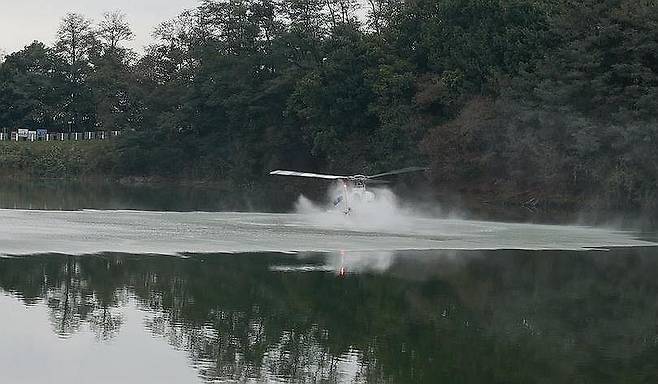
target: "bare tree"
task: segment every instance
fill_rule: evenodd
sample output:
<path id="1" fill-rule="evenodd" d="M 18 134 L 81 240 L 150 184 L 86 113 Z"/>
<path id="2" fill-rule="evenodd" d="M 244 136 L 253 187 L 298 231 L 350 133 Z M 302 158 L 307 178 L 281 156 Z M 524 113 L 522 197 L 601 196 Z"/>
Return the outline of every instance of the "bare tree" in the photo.
<path id="1" fill-rule="evenodd" d="M 135 37 L 126 19 L 126 15 L 122 12 L 117 10 L 110 12 L 105 12 L 101 21 L 98 26 L 98 35 L 106 51 L 114 52 L 118 48 L 120 43 L 131 40 Z"/>
<path id="2" fill-rule="evenodd" d="M 96 38 L 92 25 L 92 21 L 82 15 L 74 13 L 69 13 L 61 21 L 57 34 L 57 40 L 55 44 L 55 52 L 68 64 L 64 71 L 69 83 L 69 97 L 65 105 L 68 111 L 69 131 L 77 127 L 80 122 L 90 120 L 89 112 L 92 108 L 83 95 L 83 86 L 86 76 L 91 72 L 90 57 L 97 47 Z"/>
<path id="3" fill-rule="evenodd" d="M 333 28 L 336 28 L 340 24 L 347 24 L 358 20 L 358 14 L 360 7 L 359 0 L 325 0 L 325 8 L 328 13 Z"/>
<path id="4" fill-rule="evenodd" d="M 390 21 L 402 6 L 403 2 L 402 0 L 367 0 L 368 7 L 367 8 L 367 24 L 373 31 L 379 34 L 386 23 L 386 21 Z"/>
<path id="5" fill-rule="evenodd" d="M 82 15 L 74 13 L 68 13 L 62 20 L 57 33 L 57 41 L 55 45 L 56 51 L 75 69 L 79 66 L 80 62 L 87 59 L 94 45 L 95 37 L 92 27 L 92 21 Z"/>

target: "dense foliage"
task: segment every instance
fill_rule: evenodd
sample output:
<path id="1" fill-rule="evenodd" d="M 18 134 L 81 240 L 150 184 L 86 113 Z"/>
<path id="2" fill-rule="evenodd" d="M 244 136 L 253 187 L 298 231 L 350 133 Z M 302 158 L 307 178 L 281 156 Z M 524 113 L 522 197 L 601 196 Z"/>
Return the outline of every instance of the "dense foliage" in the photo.
<path id="1" fill-rule="evenodd" d="M 658 189 L 658 125 L 658 8 L 652 0 L 371 0 L 363 3 L 353 0 L 205 0 L 196 8 L 160 25 L 153 34 L 157 39 L 140 58 L 122 44 L 133 36 L 121 13 L 110 13 L 97 26 L 81 15 L 69 14 L 63 20 L 54 47 L 36 42 L 6 57 L 0 69 L 0 127 L 40 127 L 52 130 L 121 130 L 128 132 L 114 148 L 116 174 L 220 179 L 242 185 L 262 180 L 268 170 L 279 167 L 338 172 L 368 172 L 430 162 L 433 182 L 446 190 L 483 193 L 503 199 L 539 198 L 546 201 L 599 202 L 609 206 L 654 206 Z"/>
<path id="2" fill-rule="evenodd" d="M 101 178 L 110 174 L 115 167 L 116 156 L 114 156 L 114 143 L 109 141 L 76 141 L 36 142 L 26 145 L 22 143 L 4 142 L 0 143 L 0 164 L 4 165 L 0 171 L 0 175 L 8 177 L 23 175 L 41 178 L 74 178 L 78 177 L 93 178 Z"/>

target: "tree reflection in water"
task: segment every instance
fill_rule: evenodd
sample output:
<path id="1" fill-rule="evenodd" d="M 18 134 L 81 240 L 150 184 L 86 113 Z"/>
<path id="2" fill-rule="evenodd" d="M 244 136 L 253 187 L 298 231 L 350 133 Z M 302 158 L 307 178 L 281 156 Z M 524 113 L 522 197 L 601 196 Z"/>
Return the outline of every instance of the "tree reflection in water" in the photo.
<path id="1" fill-rule="evenodd" d="M 653 382 L 658 371 L 655 361 L 658 279 L 658 260 L 654 249 L 626 249 L 609 252 L 530 252 L 522 251 L 373 254 L 299 255 L 261 254 L 225 255 L 189 255 L 185 258 L 107 254 L 80 257 L 53 255 L 0 259 L 0 288 L 22 298 L 27 306 L 45 301 L 50 311 L 53 331 L 65 338 L 87 326 L 103 342 L 119 333 L 123 320 L 119 308 L 135 301 L 147 314 L 144 326 L 155 336 L 165 338 L 173 347 L 186 351 L 202 377 L 208 380 L 275 380 L 343 382 L 462 382 L 466 383 L 589 382 Z"/>

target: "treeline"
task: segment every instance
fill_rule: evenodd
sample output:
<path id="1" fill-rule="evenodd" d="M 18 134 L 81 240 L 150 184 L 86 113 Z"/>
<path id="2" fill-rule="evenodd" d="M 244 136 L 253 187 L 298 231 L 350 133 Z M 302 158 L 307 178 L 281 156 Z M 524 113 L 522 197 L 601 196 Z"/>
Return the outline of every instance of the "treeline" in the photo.
<path id="1" fill-rule="evenodd" d="M 486 194 L 501 199 L 530 196 L 545 201 L 624 207 L 655 206 L 658 188 L 658 125 L 658 9 L 652 0 L 369 0 L 363 3 L 353 0 L 207 0 L 154 30 L 155 43 L 138 56 L 123 44 L 133 36 L 122 13 L 109 13 L 96 25 L 81 15 L 69 14 L 62 21 L 55 44 L 50 47 L 38 42 L 7 56 L 0 69 L 0 127 L 38 127 L 53 130 L 120 130 L 128 132 L 114 148 L 117 175 L 152 175 L 225 180 L 241 185 L 261 181 L 268 170 L 279 167 L 336 172 L 373 172 L 415 164 L 431 163 L 431 176 L 437 187 L 454 192 Z"/>

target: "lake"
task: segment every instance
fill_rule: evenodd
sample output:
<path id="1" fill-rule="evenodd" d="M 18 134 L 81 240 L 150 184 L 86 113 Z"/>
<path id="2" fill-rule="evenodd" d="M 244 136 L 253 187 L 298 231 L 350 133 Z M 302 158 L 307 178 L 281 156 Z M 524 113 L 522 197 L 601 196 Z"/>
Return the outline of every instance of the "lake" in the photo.
<path id="1" fill-rule="evenodd" d="M 0 273 L 0 369 L 3 383 L 102 383 L 311 382 L 350 383 L 645 383 L 658 381 L 658 300 L 658 252 L 651 234 L 592 227 L 520 224 L 432 217 L 391 204 L 377 207 L 353 219 L 330 214 L 303 200 L 292 214 L 251 213 L 243 201 L 210 189 L 64 184 L 54 182 L 0 186 Z M 251 202 L 255 206 L 267 207 L 268 202 Z"/>

